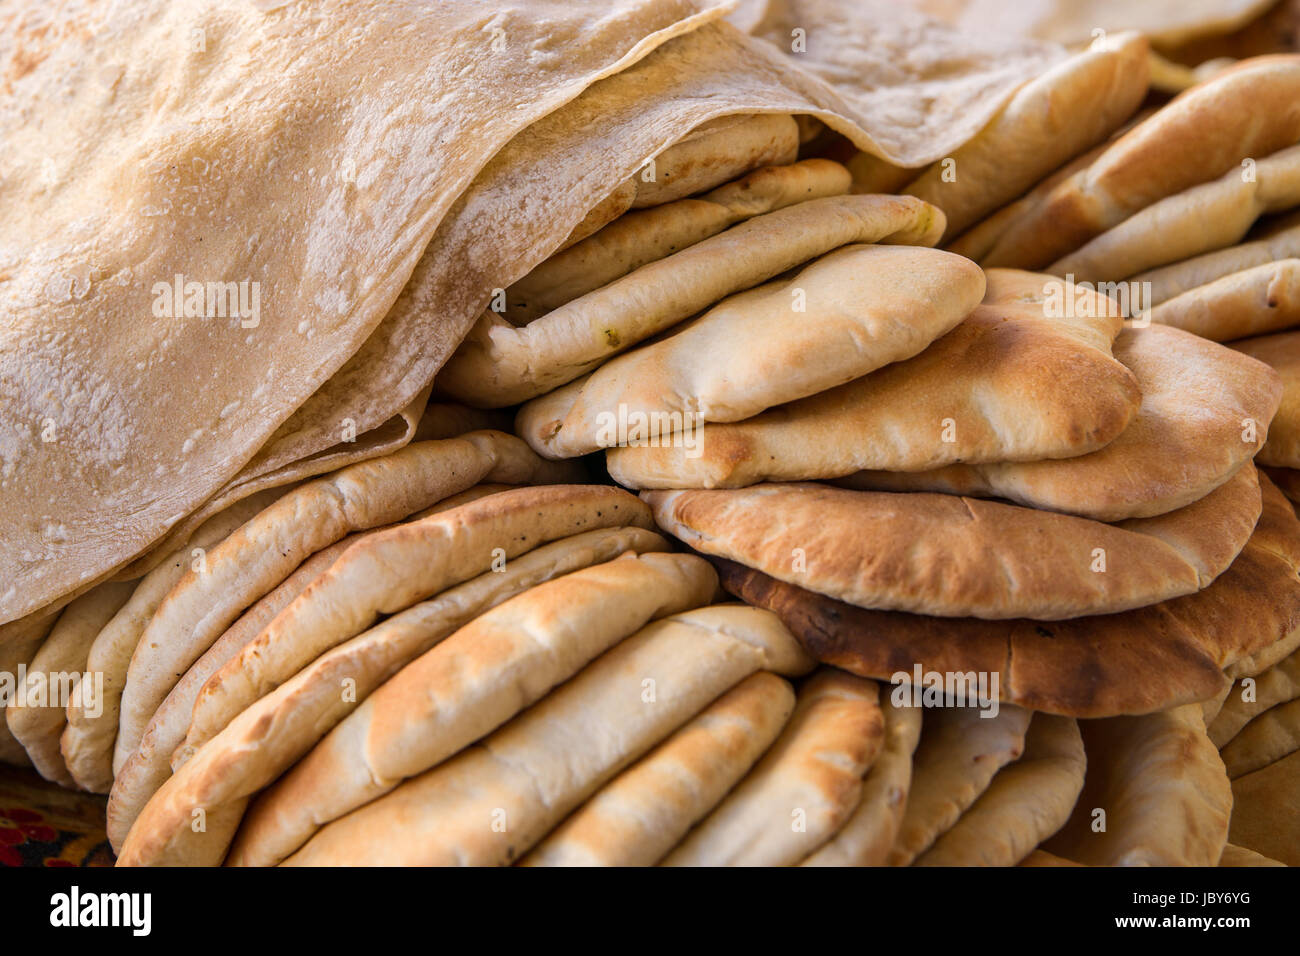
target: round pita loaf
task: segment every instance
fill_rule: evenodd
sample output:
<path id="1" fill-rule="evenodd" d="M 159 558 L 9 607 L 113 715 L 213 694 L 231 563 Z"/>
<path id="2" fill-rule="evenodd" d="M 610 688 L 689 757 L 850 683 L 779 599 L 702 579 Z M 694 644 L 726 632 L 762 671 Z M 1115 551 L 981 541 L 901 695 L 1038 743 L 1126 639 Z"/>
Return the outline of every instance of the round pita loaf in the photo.
<path id="1" fill-rule="evenodd" d="M 3 638 L 0 642 L 0 675 L 14 675 L 14 684 L 20 667 L 26 667 L 44 642 L 57 622 L 58 613 L 37 613 L 3 625 Z M 31 766 L 32 762 L 24 747 L 11 733 L 5 719 L 0 721 L 0 763 L 16 766 Z M 7 710 L 8 700 L 0 700 Z"/>
<path id="2" fill-rule="evenodd" d="M 806 680 L 800 688 L 794 714 L 774 744 L 730 794 L 663 859 L 664 866 L 775 866 L 795 864 L 824 844 L 845 824 L 861 801 L 864 780 L 882 745 L 884 728 L 876 683 L 826 668 Z"/>
<path id="3" fill-rule="evenodd" d="M 1114 525 L 1007 504 L 936 494 L 849 491 L 816 484 L 766 484 L 738 490 L 643 491 L 660 527 L 698 551 L 741 563 L 777 578 L 862 607 L 950 617 L 1063 619 L 1139 608 L 1203 589 L 1225 570 L 1245 545 L 1261 511 L 1258 483 L 1253 468 L 1192 505 L 1168 514 Z"/>
<path id="4" fill-rule="evenodd" d="M 611 450 L 606 457 L 611 477 L 632 488 L 736 488 L 764 482 L 839 478 L 865 468 L 916 471 L 954 462 L 999 462 L 1071 457 L 1102 448 L 1124 432 L 1143 397 L 1131 372 L 1110 356 L 1111 341 L 1123 325 L 1115 309 L 1093 308 L 1085 318 L 1046 319 L 1039 301 L 1047 277 L 994 269 L 984 303 L 921 354 L 834 389 L 768 411 L 738 424 L 700 425 L 689 442 L 647 443 Z"/>
<path id="5" fill-rule="evenodd" d="M 1069 818 L 1084 783 L 1086 761 L 1083 743 L 1076 720 L 1047 714 L 1035 714 L 1027 732 L 1022 757 L 998 770 L 988 787 L 947 832 L 940 835 L 930 847 L 913 862 L 918 866 L 1014 866 L 1030 854 L 1039 844 L 1060 829 Z"/>
<path id="6" fill-rule="evenodd" d="M 1082 718 L 1146 713 L 1209 698 L 1223 690 L 1228 672 L 1276 647 L 1293 651 L 1300 636 L 1300 523 L 1286 499 L 1267 481 L 1262 482 L 1263 511 L 1253 536 L 1231 567 L 1208 588 L 1195 594 L 1135 611 L 1057 622 L 940 619 L 914 614 L 864 610 L 785 583 L 734 563 L 715 560 L 725 589 L 745 602 L 775 611 L 810 652 L 825 663 L 885 682 L 898 673 L 910 674 L 916 663 L 937 672 L 998 674 L 1000 699 L 1028 708 Z"/>
<path id="7" fill-rule="evenodd" d="M 1232 342 L 1231 347 L 1248 355 L 1273 368 L 1280 376 L 1283 388 L 1280 404 L 1268 430 L 1268 439 L 1256 457 L 1260 464 L 1285 468 L 1300 468 L 1300 332 L 1287 332 Z"/>
<path id="8" fill-rule="evenodd" d="M 1249 688 L 1241 681 L 1236 682 L 1229 690 L 1215 716 L 1208 723 L 1208 732 L 1211 739 L 1221 750 L 1254 719 L 1274 707 L 1300 698 L 1300 652 L 1292 654 L 1253 678 Z"/>
<path id="9" fill-rule="evenodd" d="M 1192 334 L 1162 326 L 1123 331 L 1114 343 L 1115 356 L 1132 371 L 1141 390 L 1141 405 L 1122 433 L 1105 447 L 1079 457 L 1048 461 L 953 465 L 921 473 L 868 472 L 852 475 L 837 483 L 850 488 L 886 491 L 927 491 L 1007 499 L 1024 505 L 1106 521 L 1145 518 L 1191 506 L 1225 484 L 1258 453 L 1283 396 L 1279 379 L 1259 362 L 1244 360 L 1233 351 Z"/>
<path id="10" fill-rule="evenodd" d="M 979 302 L 985 291 L 984 275 L 973 262 L 937 250 L 902 246 L 855 245 L 841 248 L 809 264 L 793 276 L 733 296 L 663 338 L 607 361 L 591 374 L 522 406 L 515 429 L 539 454 L 551 458 L 575 457 L 627 441 L 611 423 L 639 414 L 653 421 L 679 423 L 655 443 L 680 444 L 669 437 L 688 419 L 693 423 L 740 421 L 769 408 L 839 386 L 886 365 L 911 358 L 956 326 Z M 749 344 L 720 365 L 717 359 L 742 339 Z"/>
<path id="11" fill-rule="evenodd" d="M 1286 330 L 1300 324 L 1300 257 L 1268 263 L 1225 276 L 1172 298 L 1150 310 L 1149 317 L 1151 322 L 1180 328 L 1219 342 Z"/>
<path id="12" fill-rule="evenodd" d="M 1230 778 L 1234 780 L 1277 761 L 1300 748 L 1300 700 L 1293 699 L 1269 708 L 1250 721 L 1221 748 L 1220 753 Z"/>
<path id="13" fill-rule="evenodd" d="M 702 608 L 655 622 L 613 648 L 548 696 L 478 744 L 319 831 L 286 865 L 320 865 L 346 862 L 355 865 L 502 865 L 521 857 L 568 814 L 615 775 L 683 725 L 723 693 L 763 669 L 788 677 L 807 672 L 812 664 L 773 615 L 753 608 L 730 605 Z M 402 840 L 389 839 L 395 825 L 401 826 Z"/>
<path id="14" fill-rule="evenodd" d="M 795 707 L 795 694 L 788 682 L 767 672 L 750 677 L 714 702 L 675 734 L 596 793 L 519 862 L 525 866 L 619 866 L 654 865 L 679 843 L 693 825 L 717 806 L 775 740 Z"/>
<path id="15" fill-rule="evenodd" d="M 1045 850 L 1091 866 L 1216 866 L 1227 842 L 1233 794 L 1217 751 L 1207 737 L 1199 706 L 1193 704 L 1139 717 L 1118 717 L 1080 723 L 1087 757 L 1087 776 L 1073 815 L 1061 832 L 1044 844 Z M 1095 830 L 1096 810 L 1104 810 L 1104 830 Z"/>
<path id="16" fill-rule="evenodd" d="M 1233 802 L 1230 835 L 1232 842 L 1289 866 L 1300 866 L 1300 752 L 1294 752 L 1277 762 L 1232 781 Z"/>
<path id="17" fill-rule="evenodd" d="M 740 291 L 753 287 L 843 245 L 878 242 L 933 246 L 943 228 L 942 212 L 912 197 L 840 196 L 813 200 L 749 219 L 726 231 L 643 267 L 518 329 L 494 312 L 486 313 L 439 374 L 438 386 L 464 402 L 487 407 L 500 407 L 525 401 L 572 381 L 614 355 Z"/>
<path id="18" fill-rule="evenodd" d="M 1300 217 L 1287 217 L 1276 227 L 1260 238 L 1134 275 L 1132 282 L 1151 283 L 1147 305 L 1157 307 L 1188 292 L 1226 277 L 1280 260 L 1300 257 Z"/>

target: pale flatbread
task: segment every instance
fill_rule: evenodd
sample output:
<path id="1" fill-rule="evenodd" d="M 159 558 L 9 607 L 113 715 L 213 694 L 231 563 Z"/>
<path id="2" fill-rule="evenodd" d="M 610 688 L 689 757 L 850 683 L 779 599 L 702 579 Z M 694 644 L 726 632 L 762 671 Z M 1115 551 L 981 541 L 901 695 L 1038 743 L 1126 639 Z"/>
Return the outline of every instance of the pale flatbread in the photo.
<path id="1" fill-rule="evenodd" d="M 746 565 L 779 579 L 866 608 L 953 617 L 1055 620 L 1138 608 L 1201 590 L 1226 570 L 1245 545 L 1260 514 L 1261 500 L 1253 467 L 1198 502 L 1171 513 L 1114 525 L 997 502 L 935 494 L 852 491 L 815 484 L 765 484 L 737 490 L 642 491 L 660 526 L 696 550 Z"/>
<path id="2" fill-rule="evenodd" d="M 800 687 L 795 711 L 781 735 L 744 780 L 661 861 L 666 866 L 775 866 L 796 864 L 825 843 L 847 822 L 861 801 L 864 777 L 877 757 L 883 741 L 884 726 L 876 684 L 830 668 L 813 675 Z"/>
<path id="3" fill-rule="evenodd" d="M 956 823 L 960 817 L 987 788 L 1001 768 L 1022 756 L 1032 713 L 1013 706 L 1002 706 L 995 715 L 977 708 L 945 706 L 925 709 L 921 737 L 913 758 L 912 782 L 900 831 L 885 861 L 892 866 L 908 866 Z"/>
<path id="4" fill-rule="evenodd" d="M 1222 277 L 1170 299 L 1150 310 L 1148 318 L 1151 322 L 1174 326 L 1216 341 L 1226 341 L 1285 330 L 1300 324 L 1300 258 L 1291 258 L 1264 264 Z"/>
<path id="5" fill-rule="evenodd" d="M 1221 748 L 1220 753 L 1230 778 L 1234 780 L 1277 761 L 1300 748 L 1300 700 L 1293 699 L 1269 708 L 1251 720 Z"/>
<path id="6" fill-rule="evenodd" d="M 1294 752 L 1283 759 L 1231 782 L 1233 803 L 1230 836 L 1233 843 L 1289 866 L 1300 866 L 1300 752 Z"/>
<path id="7" fill-rule="evenodd" d="M 864 780 L 861 800 L 853 813 L 837 833 L 819 849 L 801 862 L 802 866 L 883 866 L 902 825 L 912 780 L 913 755 L 921 735 L 923 708 L 895 705 L 890 694 L 882 694 L 881 707 L 884 718 L 884 738 L 881 750 Z"/>
<path id="8" fill-rule="evenodd" d="M 755 217 L 663 259 L 651 263 L 518 329 L 492 311 L 485 314 L 438 376 L 439 388 L 470 404 L 499 407 L 525 401 L 574 380 L 614 355 L 734 294 L 771 279 L 792 268 L 847 244 L 883 242 L 911 245 L 933 245 L 943 229 L 943 214 L 912 197 L 840 196 L 813 200 Z"/>
<path id="9" fill-rule="evenodd" d="M 1080 722 L 1087 755 L 1087 778 L 1071 819 L 1060 833 L 1044 844 L 1045 849 L 1089 866 L 1215 866 L 1227 842 L 1233 795 L 1219 755 L 1206 734 L 1199 706 L 1192 704 L 1145 716 Z"/>
<path id="10" fill-rule="evenodd" d="M 929 491 L 1006 499 L 1034 507 L 1106 521 L 1145 518 L 1191 506 L 1230 480 L 1259 452 L 1283 401 L 1282 383 L 1263 366 L 1193 334 L 1163 326 L 1126 330 L 1115 340 L 1114 355 L 1132 371 L 1141 390 L 1141 405 L 1125 430 L 1106 447 L 1079 457 L 1059 460 L 947 466 L 930 472 L 900 474 L 873 472 L 855 474 L 839 482 L 847 487 L 888 491 Z"/>
<path id="11" fill-rule="evenodd" d="M 919 866 L 1014 866 L 1067 822 L 1084 783 L 1086 758 L 1076 720 L 1047 714 L 1036 714 L 1026 734 L 1022 757 L 999 770 L 981 796 L 913 864 Z"/>
<path id="12" fill-rule="evenodd" d="M 1138 409 L 1142 394 L 1132 373 L 1110 355 L 1111 343 L 1123 323 L 1109 301 L 1093 295 L 1086 317 L 1047 318 L 1038 300 L 1049 277 L 993 269 L 984 303 L 917 357 L 887 367 L 849 383 L 734 424 L 698 425 L 687 441 L 649 443 L 612 450 L 606 455 L 610 475 L 632 488 L 735 488 L 762 482 L 840 478 L 863 468 L 916 471 L 954 462 L 996 462 L 1067 458 L 1100 449 L 1121 435 Z"/>
<path id="13" fill-rule="evenodd" d="M 284 862 L 289 865 L 506 864 L 522 856 L 573 809 L 615 775 L 691 719 L 719 695 L 761 669 L 790 677 L 810 670 L 810 663 L 788 632 L 767 611 L 730 605 L 698 609 L 651 624 L 595 661 L 572 680 L 490 736 L 450 760 L 319 831 L 303 848 Z M 402 821 L 401 840 L 389 839 L 396 819 Z"/>
<path id="14" fill-rule="evenodd" d="M 1300 468 L 1300 332 L 1286 332 L 1235 341 L 1230 346 L 1270 366 L 1281 376 L 1283 388 L 1280 404 L 1269 427 L 1268 439 L 1256 457 L 1260 464 L 1284 468 Z"/>
<path id="15" fill-rule="evenodd" d="M 20 666 L 25 667 L 31 660 L 57 622 L 57 614 L 38 613 L 3 625 L 3 640 L 0 640 L 0 679 L 7 683 L 0 698 L 0 706 L 7 708 L 12 699 L 9 695 L 17 691 L 17 677 Z M 0 720 L 0 763 L 18 766 L 30 766 L 32 762 L 23 746 L 9 731 L 7 720 Z"/>
<path id="16" fill-rule="evenodd" d="M 620 866 L 653 865 L 679 843 L 691 827 L 714 808 L 745 775 L 782 730 L 795 706 L 795 694 L 788 683 L 775 675 L 762 673 L 752 676 L 714 702 L 675 734 L 600 790 L 520 861 L 523 866 Z"/>
<path id="17" fill-rule="evenodd" d="M 1279 260 L 1300 257 L 1300 219 L 1288 216 L 1284 226 L 1256 239 L 1132 276 L 1132 282 L 1150 282 L 1149 306 L 1158 306 L 1183 294 L 1222 278 Z"/>
<path id="18" fill-rule="evenodd" d="M 1216 715 L 1208 724 L 1208 733 L 1215 745 L 1221 749 L 1254 719 L 1274 707 L 1300 698 L 1300 653 L 1294 653 L 1253 678 L 1252 685 L 1248 690 L 1241 680 L 1232 685 Z"/>
<path id="19" fill-rule="evenodd" d="M 910 359 L 956 326 L 978 304 L 985 291 L 985 278 L 977 265 L 957 256 L 932 249 L 895 246 L 853 245 L 825 255 L 791 276 L 728 298 L 665 337 L 609 360 L 589 375 L 523 405 L 515 429 L 541 456 L 565 459 L 633 441 L 610 424 L 639 414 L 657 422 L 737 422 L 769 408 L 837 387 L 888 364 Z M 720 365 L 717 358 L 742 339 L 748 344 Z M 666 444 L 680 426 L 662 435 L 648 436 Z"/>

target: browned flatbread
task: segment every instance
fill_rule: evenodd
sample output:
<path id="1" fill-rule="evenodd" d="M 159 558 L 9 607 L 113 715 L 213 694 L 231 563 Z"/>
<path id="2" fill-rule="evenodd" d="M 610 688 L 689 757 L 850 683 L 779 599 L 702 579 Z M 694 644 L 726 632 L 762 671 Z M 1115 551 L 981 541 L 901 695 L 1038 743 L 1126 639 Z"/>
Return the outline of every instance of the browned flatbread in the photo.
<path id="1" fill-rule="evenodd" d="M 1281 376 L 1283 387 L 1281 403 L 1269 428 L 1268 439 L 1257 455 L 1258 462 L 1265 465 L 1290 468 L 1300 467 L 1300 332 L 1285 332 L 1232 342 L 1232 347 L 1271 366 Z"/>
<path id="2" fill-rule="evenodd" d="M 1295 752 L 1281 760 L 1232 781 L 1233 808 L 1230 830 L 1231 842 L 1291 866 L 1300 866 L 1300 752 Z"/>
<path id="3" fill-rule="evenodd" d="M 1058 622 L 939 619 L 911 614 L 865 610 L 795 587 L 734 563 L 716 560 L 724 588 L 749 603 L 774 610 L 811 653 L 823 661 L 864 676 L 886 680 L 899 671 L 908 674 L 918 662 L 928 671 L 998 673 L 1000 699 L 1033 709 L 1080 717 L 1146 713 L 1213 696 L 1225 686 L 1224 668 L 1283 642 L 1300 628 L 1300 522 L 1284 497 L 1266 479 L 1262 482 L 1264 507 L 1256 531 L 1231 568 L 1210 587 L 1193 595 L 1130 612 Z"/>

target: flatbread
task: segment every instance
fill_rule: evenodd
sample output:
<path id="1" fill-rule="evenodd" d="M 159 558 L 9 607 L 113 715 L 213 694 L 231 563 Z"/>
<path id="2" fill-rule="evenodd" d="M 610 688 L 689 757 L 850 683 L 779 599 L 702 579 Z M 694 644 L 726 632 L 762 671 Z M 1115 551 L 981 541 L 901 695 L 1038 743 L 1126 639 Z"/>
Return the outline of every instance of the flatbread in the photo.
<path id="1" fill-rule="evenodd" d="M 1019 866 L 1024 867 L 1080 867 L 1085 865 L 1053 854 L 1041 849 L 1035 849 L 1030 855 L 1020 862 Z"/>
<path id="2" fill-rule="evenodd" d="M 642 491 L 660 527 L 700 552 L 745 564 L 777 578 L 861 607 L 949 617 L 1062 619 L 1138 608 L 1201 590 L 1227 569 L 1249 539 L 1262 507 L 1253 468 L 1200 501 L 1168 514 L 1113 525 L 1001 503 L 938 494 L 850 491 L 817 484 L 766 484 L 738 490 Z"/>
<path id="3" fill-rule="evenodd" d="M 649 264 L 518 329 L 496 313 L 486 312 L 439 375 L 439 387 L 460 401 L 488 407 L 500 407 L 531 399 L 577 378 L 609 358 L 740 291 L 748 289 L 846 244 L 884 242 L 909 245 L 934 245 L 943 227 L 941 212 L 911 197 L 839 196 L 808 201 L 753 218 L 665 258 Z"/>
<path id="4" fill-rule="evenodd" d="M 942 208 L 948 220 L 944 241 L 952 239 L 988 213 L 1019 197 L 1043 178 L 1105 138 L 1136 110 L 1148 91 L 1148 40 L 1137 33 L 1120 33 L 1071 56 L 1020 88 L 993 120 L 972 139 L 940 162 L 932 165 L 902 190 Z"/>
<path id="5" fill-rule="evenodd" d="M 83 701 L 90 695 L 92 703 L 99 694 L 85 663 L 95 637 L 131 595 L 134 584 L 111 582 L 99 586 L 74 601 L 64 610 L 44 641 L 27 664 L 27 683 L 25 696 L 16 692 L 4 710 L 10 734 L 26 749 L 34 767 L 46 779 L 71 789 L 76 786 L 60 753 L 59 740 L 66 725 L 66 707 L 74 696 Z"/>
<path id="6" fill-rule="evenodd" d="M 1280 375 L 1283 386 L 1281 402 L 1269 428 L 1268 439 L 1257 455 L 1257 461 L 1264 465 L 1286 468 L 1300 468 L 1300 332 L 1288 332 L 1235 341 L 1231 347 L 1269 365 Z"/>
<path id="7" fill-rule="evenodd" d="M 1221 748 L 1220 753 L 1230 778 L 1234 780 L 1277 761 L 1300 748 L 1300 700 L 1293 699 L 1269 708 L 1250 721 Z"/>
<path id="8" fill-rule="evenodd" d="M 1257 362 L 1245 361 L 1231 350 L 1175 328 L 1156 326 L 1123 331 L 1114 343 L 1115 356 L 1132 371 L 1141 390 L 1141 406 L 1124 431 L 1108 445 L 1081 457 L 1050 461 L 953 465 L 927 472 L 900 474 L 869 472 L 849 476 L 841 482 L 845 487 L 886 491 L 928 491 L 1007 499 L 1024 505 L 1106 521 L 1145 518 L 1191 506 L 1236 476 L 1263 446 L 1282 399 L 1279 379 Z"/>
<path id="9" fill-rule="evenodd" d="M 520 857 L 602 785 L 685 723 L 722 693 L 762 669 L 790 677 L 810 670 L 810 662 L 774 616 L 752 608 L 729 605 L 698 609 L 655 622 L 622 643 L 504 727 L 448 761 L 319 831 L 286 865 L 317 865 L 346 862 L 356 865 L 448 864 L 471 865 L 506 864 Z M 395 820 L 401 820 L 402 840 L 389 840 Z"/>
<path id="10" fill-rule="evenodd" d="M 1266 479 L 1262 484 L 1263 510 L 1254 534 L 1233 565 L 1208 588 L 1193 595 L 1131 612 L 1051 623 L 1026 620 L 994 622 L 864 610 L 782 582 L 737 564 L 715 560 L 725 590 L 751 604 L 775 611 L 810 652 L 824 662 L 864 676 L 887 681 L 900 672 L 906 679 L 918 663 L 931 672 L 998 674 L 1000 699 L 1031 709 L 1085 718 L 1144 713 L 1208 699 L 1224 689 L 1228 675 L 1277 648 L 1291 654 L 1300 634 L 1300 524 L 1287 500 Z"/>
<path id="11" fill-rule="evenodd" d="M 849 383 L 734 424 L 699 424 L 688 442 L 647 442 L 610 451 L 606 460 L 612 478 L 632 488 L 736 488 L 763 482 L 842 478 L 864 468 L 917 471 L 953 462 L 996 462 L 1067 458 L 1101 449 L 1121 436 L 1143 398 L 1133 374 L 1110 355 L 1111 343 L 1123 324 L 1110 302 L 1092 294 L 1086 317 L 1047 318 L 1039 301 L 1047 277 L 993 269 L 984 303 L 917 357 L 888 366 Z"/>
<path id="12" fill-rule="evenodd" d="M 1091 866 L 1216 866 L 1227 842 L 1233 795 L 1217 751 L 1206 736 L 1199 706 L 1193 704 L 1139 717 L 1121 717 L 1080 723 L 1087 756 L 1087 778 L 1071 819 L 1060 833 L 1044 844 L 1045 850 Z M 1104 831 L 1093 831 L 1101 822 L 1095 811 L 1104 810 Z"/>
<path id="13" fill-rule="evenodd" d="M 11 675 L 15 686 L 6 689 L 6 693 L 0 696 L 0 706 L 7 708 L 12 699 L 7 694 L 17 691 L 16 680 L 20 667 L 26 667 L 44 642 L 57 621 L 58 614 L 42 614 L 38 613 L 4 625 L 4 640 L 0 641 L 0 675 Z M 16 766 L 31 766 L 32 762 L 24 747 L 9 731 L 7 720 L 0 720 L 0 763 Z"/>
<path id="14" fill-rule="evenodd" d="M 1300 752 L 1295 752 L 1271 765 L 1232 781 L 1233 806 L 1230 833 L 1232 842 L 1289 866 L 1300 866 Z"/>
<path id="15" fill-rule="evenodd" d="M 1300 257 L 1268 263 L 1225 276 L 1170 299 L 1150 310 L 1150 322 L 1178 327 L 1215 341 L 1226 341 L 1285 330 L 1300 325 Z"/>
<path id="16" fill-rule="evenodd" d="M 928 850 L 913 861 L 916 866 L 1014 866 L 1026 858 L 1039 844 L 1060 829 L 1069 818 L 1084 783 L 1086 758 L 1077 723 L 1072 719 L 1046 714 L 1035 715 L 1026 734 L 1022 757 L 999 770 L 986 789 L 952 827 L 938 837 Z"/>
<path id="17" fill-rule="evenodd" d="M 1252 850 L 1229 843 L 1226 846 L 1218 864 L 1219 867 L 1282 867 L 1288 865 L 1277 860 L 1272 859 Z"/>
<path id="18" fill-rule="evenodd" d="M 884 736 L 882 748 L 864 780 L 861 800 L 845 824 L 818 850 L 801 862 L 802 866 L 883 866 L 902 824 L 912 780 L 912 760 L 922 729 L 922 708 L 895 705 L 890 694 L 883 694 L 880 707 L 884 718 Z"/>
<path id="19" fill-rule="evenodd" d="M 556 253 L 506 290 L 506 318 L 518 327 L 631 272 L 718 233 L 743 220 L 807 200 L 846 193 L 850 183 L 847 169 L 827 159 L 810 159 L 790 165 L 763 167 L 697 198 L 681 200 L 623 215 L 586 239 Z"/>
<path id="20" fill-rule="evenodd" d="M 1241 681 L 1236 682 L 1226 696 L 1217 714 L 1208 724 L 1208 732 L 1211 739 L 1220 750 L 1254 719 L 1276 706 L 1300 698 L 1300 653 L 1294 653 L 1254 678 L 1247 698 L 1247 689 Z"/>
<path id="21" fill-rule="evenodd" d="M 662 860 L 664 866 L 775 866 L 796 864 L 831 838 L 848 820 L 861 801 L 864 779 L 882 746 L 884 727 L 876 683 L 826 668 L 806 680 L 800 688 L 794 714 L 776 742 L 739 785 Z"/>
<path id="22" fill-rule="evenodd" d="M 950 828 L 987 788 L 1001 768 L 1021 757 L 1032 713 L 1013 706 L 1002 706 L 996 714 L 973 707 L 946 706 L 927 709 L 923 719 L 922 734 L 913 759 L 912 783 L 899 833 L 886 859 L 889 866 L 908 866 Z"/>
<path id="23" fill-rule="evenodd" d="M 716 807 L 774 741 L 795 708 L 795 695 L 788 682 L 771 674 L 759 672 L 725 694 L 660 745 L 601 789 L 520 861 L 523 866 L 653 866 L 678 844 L 694 824 Z"/>
<path id="24" fill-rule="evenodd" d="M 1233 245 L 1243 239 L 1260 216 L 1296 208 L 1300 203 L 1300 147 L 1293 146 L 1259 159 L 1251 177 L 1242 168 L 1230 169 L 1217 179 L 1190 188 L 1155 202 L 1053 263 L 1047 270 L 1059 275 L 1073 275 L 1077 281 L 1112 281 Z"/>
<path id="25" fill-rule="evenodd" d="M 1134 275 L 1131 281 L 1150 283 L 1149 306 L 1158 306 L 1183 294 L 1222 278 L 1279 260 L 1300 257 L 1300 219 L 1288 217 L 1286 226 L 1256 239 Z"/>
<path id="26" fill-rule="evenodd" d="M 523 405 L 515 429 L 540 454 L 550 458 L 574 457 L 627 442 L 608 422 L 641 414 L 655 421 L 734 422 L 856 379 L 885 365 L 909 359 L 955 327 L 983 298 L 986 280 L 977 265 L 957 256 L 932 249 L 901 246 L 850 245 L 821 257 L 796 274 L 725 299 L 703 315 L 657 340 L 609 360 L 589 375 Z M 720 366 L 716 358 L 740 339 L 749 344 Z"/>
<path id="27" fill-rule="evenodd" d="M 248 798 L 283 772 L 390 677 L 421 651 L 436 644 L 493 602 L 507 598 L 531 578 L 544 580 L 515 599 L 533 608 L 546 600 L 572 600 L 571 609 L 578 618 L 591 609 L 579 583 L 632 579 L 649 593 L 619 609 L 582 634 L 599 649 L 643 623 L 648 606 L 670 612 L 693 603 L 682 596 L 694 583 L 698 601 L 708 600 L 714 580 L 704 563 L 686 556 L 624 553 L 617 559 L 546 582 L 547 570 L 586 557 L 585 543 L 519 561 L 523 567 L 472 582 L 385 622 L 377 632 L 324 655 L 303 672 L 238 716 L 226 729 L 179 768 L 144 809 L 123 847 L 120 859 L 130 865 L 159 864 L 216 865 L 222 861 Z M 458 709 L 448 700 L 439 716 L 446 732 L 405 738 L 427 748 L 472 726 L 468 741 L 499 725 L 550 687 L 558 670 L 562 680 L 597 652 L 534 641 L 532 660 L 503 662 L 511 674 L 483 673 L 465 683 L 483 693 Z M 447 648 L 463 669 L 467 648 L 490 659 L 489 642 L 458 641 Z M 195 806 L 219 817 L 223 825 L 195 835 L 189 824 Z M 596 553 L 627 545 L 607 536 L 596 547 Z M 681 571 L 692 560 L 703 588 Z M 511 613 L 500 607 L 488 611 L 480 621 Z M 637 528 L 644 543 L 662 547 L 650 534 Z M 449 746 L 447 755 L 467 743 L 464 737 Z M 407 751 L 401 758 L 418 762 L 419 754 Z"/>
<path id="28" fill-rule="evenodd" d="M 1045 201 L 1007 229 L 981 264 L 1036 269 L 1048 265 L 1161 199 L 1209 181 L 1239 167 L 1242 158 L 1261 158 L 1297 143 L 1300 132 L 1300 55 L 1257 57 L 1225 71 L 1208 82 L 1185 93 L 1118 140 L 1089 167 L 1057 186 Z M 1258 123 L 1257 117 L 1268 116 L 1268 123 Z"/>

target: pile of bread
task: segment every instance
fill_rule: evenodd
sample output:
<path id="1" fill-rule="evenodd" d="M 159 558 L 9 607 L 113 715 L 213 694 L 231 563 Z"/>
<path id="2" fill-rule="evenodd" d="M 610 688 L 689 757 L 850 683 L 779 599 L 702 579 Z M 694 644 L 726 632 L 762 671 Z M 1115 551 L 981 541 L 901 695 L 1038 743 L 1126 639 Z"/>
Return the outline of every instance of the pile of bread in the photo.
<path id="1" fill-rule="evenodd" d="M 1147 40 L 1123 33 L 1075 54 L 1019 89 L 974 139 L 935 164 L 907 170 L 851 148 L 845 138 L 809 116 L 751 112 L 705 123 L 607 195 L 545 261 L 503 289 L 440 371 L 405 447 L 192 515 L 138 560 L 53 613 L 5 623 L 0 672 L 102 674 L 102 706 L 13 699 L 0 723 L 0 761 L 30 764 L 56 784 L 107 794 L 108 834 L 122 865 L 1263 865 L 1300 863 L 1300 522 L 1287 495 L 1300 502 L 1300 330 L 1300 155 L 1300 56 L 1262 57 L 1223 69 L 1164 104 L 1151 99 Z M 1150 283 L 1154 300 L 1119 296 L 1119 282 Z"/>

